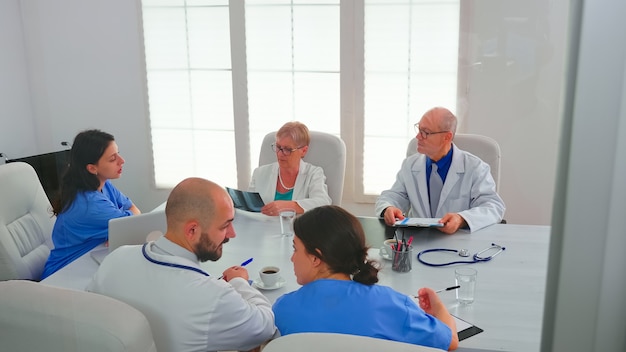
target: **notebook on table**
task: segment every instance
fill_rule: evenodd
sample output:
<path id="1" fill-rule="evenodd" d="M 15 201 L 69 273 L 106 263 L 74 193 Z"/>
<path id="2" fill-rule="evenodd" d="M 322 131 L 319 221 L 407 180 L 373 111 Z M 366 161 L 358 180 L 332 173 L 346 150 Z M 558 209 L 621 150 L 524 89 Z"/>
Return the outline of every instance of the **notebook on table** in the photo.
<path id="1" fill-rule="evenodd" d="M 106 255 L 121 246 L 126 245 L 137 245 L 145 243 L 148 235 L 154 236 L 157 231 L 161 234 L 165 234 L 167 227 L 165 215 L 165 210 L 157 210 L 137 215 L 116 218 L 109 220 L 109 235 L 108 248 L 96 249 L 91 252 L 92 257 L 99 265 Z"/>

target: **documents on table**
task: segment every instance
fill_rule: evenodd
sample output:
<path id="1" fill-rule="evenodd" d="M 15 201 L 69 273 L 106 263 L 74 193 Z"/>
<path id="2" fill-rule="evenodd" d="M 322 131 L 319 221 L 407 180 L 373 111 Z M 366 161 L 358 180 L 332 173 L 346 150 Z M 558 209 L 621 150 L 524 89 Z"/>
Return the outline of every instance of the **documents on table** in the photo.
<path id="1" fill-rule="evenodd" d="M 400 227 L 442 227 L 445 225 L 439 222 L 440 218 L 412 218 L 406 217 L 405 219 L 396 221 L 393 226 Z"/>
<path id="2" fill-rule="evenodd" d="M 461 341 L 484 331 L 484 330 L 456 316 L 452 314 L 451 315 L 454 319 L 459 340 Z M 419 302 L 418 297 L 410 296 L 418 306 L 419 306 Z"/>
<path id="3" fill-rule="evenodd" d="M 459 318 L 454 315 L 452 315 L 455 321 L 459 341 L 463 340 L 479 333 L 484 331 L 480 328 Z"/>

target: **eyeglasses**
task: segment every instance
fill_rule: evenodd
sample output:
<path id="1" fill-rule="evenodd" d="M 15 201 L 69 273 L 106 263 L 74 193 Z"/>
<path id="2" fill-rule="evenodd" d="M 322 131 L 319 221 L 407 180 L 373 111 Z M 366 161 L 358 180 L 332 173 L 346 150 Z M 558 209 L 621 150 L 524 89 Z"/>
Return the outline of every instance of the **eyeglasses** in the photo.
<path id="1" fill-rule="evenodd" d="M 424 130 L 419 128 L 419 123 L 416 123 L 414 126 L 416 133 L 418 134 L 424 139 L 428 138 L 430 135 L 437 134 L 446 133 L 450 131 L 428 132 Z"/>
<path id="2" fill-rule="evenodd" d="M 295 148 L 290 148 L 277 146 L 275 143 L 272 143 L 271 146 L 272 150 L 276 153 L 280 152 L 279 151 L 283 153 L 283 155 L 287 156 L 291 155 L 292 152 L 302 148 L 304 147 L 302 146 Z"/>

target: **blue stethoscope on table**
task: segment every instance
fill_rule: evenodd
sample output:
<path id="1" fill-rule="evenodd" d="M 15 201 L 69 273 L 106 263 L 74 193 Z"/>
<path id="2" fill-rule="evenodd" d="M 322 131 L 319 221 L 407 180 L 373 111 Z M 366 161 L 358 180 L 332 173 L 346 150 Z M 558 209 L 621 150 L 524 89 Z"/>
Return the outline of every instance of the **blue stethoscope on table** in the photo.
<path id="1" fill-rule="evenodd" d="M 418 253 L 417 257 L 418 261 L 425 265 L 435 267 L 439 267 L 452 265 L 457 264 L 468 264 L 481 262 L 485 262 L 489 261 L 506 249 L 506 248 L 497 244 L 492 243 L 490 247 L 484 249 L 476 253 L 472 256 L 471 260 L 461 260 L 449 262 L 441 263 L 431 263 L 426 261 L 422 259 L 422 255 L 433 252 L 449 252 L 458 253 L 459 256 L 466 258 L 470 257 L 469 251 L 466 249 L 457 250 L 453 249 L 437 248 L 424 250 Z M 490 250 L 496 250 L 495 253 L 488 256 L 480 256 Z"/>
<path id="2" fill-rule="evenodd" d="M 193 271 L 201 274 L 208 277 L 210 275 L 202 270 L 198 268 L 184 265 L 160 261 L 154 259 L 149 256 L 146 251 L 146 247 L 149 243 L 145 243 L 142 248 L 142 252 L 144 257 L 149 261 L 155 264 L 160 265 L 187 270 Z"/>

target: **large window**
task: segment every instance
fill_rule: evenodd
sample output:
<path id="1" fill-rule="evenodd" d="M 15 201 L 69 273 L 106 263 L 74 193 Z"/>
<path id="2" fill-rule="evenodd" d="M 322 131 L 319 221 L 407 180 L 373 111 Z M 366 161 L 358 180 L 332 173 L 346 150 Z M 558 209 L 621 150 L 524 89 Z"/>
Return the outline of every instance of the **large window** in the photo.
<path id="1" fill-rule="evenodd" d="M 442 1 L 250 0 L 246 1 L 178 0 L 143 0 L 143 18 L 156 186 L 171 187 L 181 179 L 193 175 L 206 177 L 226 186 L 247 187 L 251 171 L 258 163 L 259 147 L 263 136 L 291 120 L 303 121 L 311 129 L 341 135 L 355 159 L 348 162 L 348 175 L 355 175 L 344 192 L 357 201 L 369 201 L 393 182 L 409 140 L 414 137 L 412 126 L 430 106 L 441 105 L 456 110 L 459 0 Z"/>
<path id="2" fill-rule="evenodd" d="M 413 126 L 430 107 L 445 106 L 454 112 L 456 108 L 459 23 L 459 1 L 434 1 L 406 1 L 402 2 L 366 1 L 364 25 L 364 117 L 363 142 L 357 145 L 363 148 L 363 182 L 355 185 L 364 187 L 356 195 L 377 194 L 391 186 L 405 154 L 409 140 L 415 137 Z"/>

